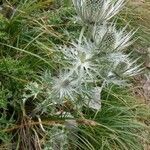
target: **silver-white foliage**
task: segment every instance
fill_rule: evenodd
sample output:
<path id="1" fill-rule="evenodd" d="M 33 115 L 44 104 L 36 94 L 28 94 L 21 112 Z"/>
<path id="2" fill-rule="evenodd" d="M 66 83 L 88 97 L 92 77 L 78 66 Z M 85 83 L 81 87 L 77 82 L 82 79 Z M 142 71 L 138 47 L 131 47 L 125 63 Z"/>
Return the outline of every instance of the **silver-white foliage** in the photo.
<path id="1" fill-rule="evenodd" d="M 112 83 L 125 86 L 127 85 L 127 82 L 128 78 L 129 78 L 138 74 L 142 71 L 141 65 L 142 64 L 138 65 L 137 64 L 138 59 L 134 60 L 133 61 L 130 57 L 131 54 L 128 54 L 128 55 L 122 52 L 113 52 L 108 55 L 108 61 L 112 62 L 111 63 L 111 67 L 108 73 L 107 78 L 108 83 L 112 82 Z"/>
<path id="2" fill-rule="evenodd" d="M 134 60 L 133 61 L 130 57 L 131 54 L 128 54 L 128 55 L 122 52 L 113 52 L 115 53 L 110 53 L 108 56 L 108 60 L 113 63 L 113 69 L 116 71 L 118 71 L 118 74 L 123 77 L 131 77 L 136 75 L 140 73 L 142 69 L 141 67 L 140 69 L 141 65 L 142 64 L 138 65 L 137 64 L 138 59 Z"/>
<path id="3" fill-rule="evenodd" d="M 56 126 L 55 128 L 55 126 L 49 131 L 50 133 L 49 139 L 48 141 L 45 145 L 44 150 L 68 150 L 68 139 L 69 141 L 68 136 L 67 134 L 69 133 L 63 128 L 59 128 Z"/>
<path id="4" fill-rule="evenodd" d="M 119 0 L 115 1 L 109 0 L 73 0 L 73 3 L 75 8 L 78 15 L 78 18 L 85 24 L 89 25 L 97 23 L 101 23 L 109 20 L 119 12 L 122 8 L 124 4 L 124 0 Z"/>
<path id="5" fill-rule="evenodd" d="M 116 23 L 107 22 L 119 12 L 124 4 L 124 0 L 73 0 L 74 6 L 79 18 L 82 23 L 84 27 L 83 29 L 87 28 L 89 34 L 83 35 L 85 30 L 81 30 L 79 39 L 69 45 L 71 46 L 61 46 L 57 51 L 59 54 L 56 59 L 56 63 L 61 64 L 56 72 L 54 71 L 46 71 L 41 77 L 39 82 L 32 82 L 27 85 L 25 89 L 25 93 L 23 96 L 23 104 L 30 98 L 38 101 L 36 107 L 32 112 L 31 116 L 35 116 L 46 113 L 52 116 L 66 118 L 65 124 L 59 128 L 57 126 L 53 127 L 50 131 L 48 143 L 44 149 L 45 150 L 67 150 L 69 146 L 68 145 L 69 139 L 76 143 L 77 141 L 76 137 L 78 125 L 73 115 L 74 113 L 69 112 L 69 110 L 62 110 L 61 106 L 65 107 L 65 102 L 71 102 L 73 105 L 73 111 L 79 112 L 82 111 L 83 106 L 91 109 L 97 111 L 101 110 L 101 93 L 104 87 L 111 83 L 116 84 L 120 86 L 126 86 L 129 77 L 136 75 L 141 71 L 140 67 L 137 63 L 138 59 L 134 60 L 131 59 L 131 54 L 126 54 L 125 49 L 133 42 L 132 38 L 134 31 L 126 32 L 127 26 L 122 29 L 116 30 Z M 43 127 L 39 116 L 39 121 L 41 129 L 45 132 L 46 129 Z M 60 105 L 60 110 L 57 109 Z M 63 128 L 65 125 L 65 129 Z M 69 131 L 68 133 L 66 129 Z"/>
<path id="6" fill-rule="evenodd" d="M 94 87 L 93 91 L 92 89 L 92 94 L 91 99 L 90 99 L 88 104 L 89 108 L 91 108 L 95 110 L 100 110 L 101 108 L 101 94 L 103 87 L 104 86 L 100 87 Z"/>
<path id="7" fill-rule="evenodd" d="M 102 36 L 100 36 L 100 40 L 97 40 L 99 43 L 98 44 L 94 41 L 92 42 L 89 40 L 84 39 L 83 37 L 82 42 L 76 43 L 72 43 L 72 46 L 68 47 L 65 47 L 59 50 L 63 53 L 65 60 L 68 64 L 67 68 L 71 73 L 73 75 L 77 75 L 73 77 L 80 79 L 82 83 L 87 81 L 85 80 L 92 80 L 93 82 L 96 81 L 101 78 L 101 81 L 105 80 L 109 82 L 112 81 L 112 82 L 118 84 L 112 80 L 118 81 L 119 85 L 122 83 L 124 84 L 125 80 L 129 77 L 136 75 L 141 71 L 140 66 L 141 65 L 136 65 L 138 59 L 133 61 L 130 57 L 131 54 L 127 54 L 124 51 L 127 45 L 130 45 L 130 40 L 128 40 L 132 37 L 126 33 L 126 38 L 123 38 L 122 33 L 123 35 L 124 29 L 119 31 L 120 34 L 117 33 L 116 30 L 112 29 L 111 28 L 106 26 L 106 28 L 102 27 L 102 30 L 106 29 L 107 30 L 101 33 L 106 33 Z M 120 35 L 119 39 L 123 39 L 125 40 L 116 47 L 115 41 L 116 42 L 117 41 L 118 35 Z M 97 37 L 101 34 L 97 32 L 97 35 L 93 37 L 97 39 L 99 38 Z M 110 35 L 113 36 L 113 39 L 110 39 Z"/>
<path id="8" fill-rule="evenodd" d="M 97 82 L 99 86 L 103 83 L 107 84 L 112 83 L 119 85 L 126 85 L 129 76 L 130 77 L 136 75 L 141 71 L 140 65 L 136 65 L 138 60 L 131 60 L 131 54 L 126 54 L 125 49 L 133 42 L 132 38 L 134 31 L 126 32 L 127 26 L 122 29 L 116 30 L 116 23 L 112 23 L 106 22 L 109 20 L 120 11 L 124 3 L 124 0 L 117 0 L 114 2 L 111 0 L 73 0 L 74 5 L 78 15 L 82 22 L 88 26 L 88 37 L 83 36 L 83 29 L 81 32 L 79 40 L 70 44 L 70 46 L 62 46 L 56 51 L 60 53 L 58 57 L 62 65 L 60 69 L 54 74 L 47 72 L 41 77 L 41 86 L 33 83 L 29 86 L 26 87 L 31 91 L 30 96 L 36 98 L 39 93 L 43 90 L 45 91 L 45 99 L 42 105 L 47 104 L 47 106 L 53 106 L 58 103 L 62 104 L 66 99 L 72 101 L 76 103 L 80 94 L 80 99 L 84 98 L 83 99 L 83 104 L 87 94 L 90 98 L 89 108 L 92 108 L 96 110 L 100 109 L 101 105 L 101 89 L 93 88 L 97 86 Z M 93 94 L 89 93 L 94 89 Z M 82 106 L 83 105 L 80 103 L 76 104 Z M 104 87 L 105 85 L 101 86 Z"/>
<path id="9" fill-rule="evenodd" d="M 123 50 L 129 46 L 135 41 L 133 39 L 132 41 L 133 34 L 134 36 L 135 31 L 133 31 L 127 32 L 126 30 L 128 26 L 126 26 L 122 29 L 117 30 L 116 28 L 116 24 L 114 23 L 115 24 L 110 24 L 106 22 L 105 22 L 101 25 L 97 25 L 93 26 L 93 28 L 91 32 L 92 32 L 92 37 L 96 45 L 99 47 L 106 46 L 103 48 L 108 49 L 111 45 L 111 50 L 119 50 L 117 51 Z"/>
<path id="10" fill-rule="evenodd" d="M 92 78 L 92 75 L 94 75 L 90 72 L 96 72 L 96 65 L 94 58 L 96 48 L 94 44 L 91 41 L 84 38 L 81 43 L 79 42 L 75 43 L 74 41 L 72 44 L 73 45 L 69 47 L 65 47 L 59 50 L 64 54 L 64 57 L 66 61 L 67 61 L 70 67 L 69 69 L 72 75 L 74 73 L 76 74 L 78 79 L 81 78 L 88 76 Z"/>
<path id="11" fill-rule="evenodd" d="M 29 94 L 24 93 L 23 98 L 23 103 L 25 103 L 28 98 L 33 97 L 33 99 L 36 99 L 39 93 L 42 91 L 43 87 L 41 86 L 36 82 L 30 82 L 30 83 L 26 85 L 25 89 L 28 93 L 29 91 Z"/>
<path id="12" fill-rule="evenodd" d="M 72 100 L 74 99 L 74 94 L 77 93 L 78 84 L 77 83 L 76 79 L 72 78 L 70 72 L 66 71 L 62 72 L 62 70 L 58 77 L 54 77 L 52 82 L 53 82 L 52 88 L 52 92 L 54 96 L 55 97 L 61 100 L 62 99 L 65 97 L 67 98 L 67 97 Z"/>

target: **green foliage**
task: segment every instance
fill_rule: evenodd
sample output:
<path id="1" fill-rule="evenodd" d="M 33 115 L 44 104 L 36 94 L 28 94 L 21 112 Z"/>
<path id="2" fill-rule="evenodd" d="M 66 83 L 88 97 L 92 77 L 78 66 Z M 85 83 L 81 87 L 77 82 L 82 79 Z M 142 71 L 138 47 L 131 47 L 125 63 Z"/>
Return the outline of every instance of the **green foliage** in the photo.
<path id="1" fill-rule="evenodd" d="M 86 114 L 89 119 L 94 118 L 94 120 L 100 124 L 96 127 L 89 127 L 85 126 L 81 128 L 81 135 L 85 137 L 85 135 L 92 145 L 95 147 L 92 149 L 99 149 L 103 150 L 108 149 L 125 150 L 130 149 L 134 150 L 136 149 L 141 150 L 142 146 L 140 142 L 144 137 L 142 137 L 143 129 L 144 129 L 142 125 L 138 122 L 135 114 L 136 114 L 139 109 L 136 103 L 137 102 L 133 102 L 133 97 L 129 95 L 129 90 L 127 95 L 126 91 L 122 89 L 121 95 L 120 92 L 119 94 L 120 89 L 113 87 L 112 87 L 108 94 L 108 90 L 107 88 L 107 92 L 103 94 L 102 108 L 101 111 L 96 114 L 91 115 L 93 114 L 92 113 L 87 111 Z M 106 98 L 105 100 L 106 96 L 107 94 L 107 100 Z"/>
<path id="2" fill-rule="evenodd" d="M 11 128 L 13 125 L 13 118 L 12 116 L 13 114 L 10 115 L 8 111 L 8 107 L 9 103 L 8 100 L 11 96 L 11 94 L 9 90 L 6 89 L 8 88 L 4 88 L 1 84 L 0 87 L 0 113 L 1 111 L 0 120 L 0 143 L 2 143 L 0 147 L 1 148 L 7 148 L 7 145 L 11 144 L 11 142 L 12 134 L 8 134 L 5 130 L 7 128 Z"/>
<path id="3" fill-rule="evenodd" d="M 150 35 L 150 30 L 149 26 L 150 20 L 150 2 L 148 1 L 143 1 L 145 2 L 139 1 L 135 2 L 137 1 L 130 0 L 127 4 L 127 6 L 121 13 L 118 18 L 121 20 L 121 25 L 130 22 L 130 28 L 137 28 L 138 30 L 135 36 L 137 37 L 137 40 L 135 45 L 135 49 L 141 53 L 141 54 L 146 52 L 147 51 L 147 47 L 149 47 Z"/>
<path id="4" fill-rule="evenodd" d="M 81 24 L 76 23 L 75 12 L 70 1 L 66 0 L 61 1 L 43 0 L 14 0 L 3 2 L 2 9 L 0 16 L 0 149 L 16 150 L 20 149 L 25 150 L 34 149 L 38 150 L 42 149 L 46 150 L 53 149 L 67 150 L 68 149 L 115 150 L 136 150 L 143 150 L 142 141 L 149 142 L 142 134 L 149 130 L 141 121 L 145 120 L 150 117 L 150 113 L 145 105 L 138 103 L 130 91 L 122 87 L 108 83 L 102 90 L 98 87 L 98 93 L 94 91 L 91 87 L 102 86 L 102 81 L 100 77 L 93 82 L 82 82 L 80 89 L 76 89 L 75 94 L 72 101 L 72 92 L 67 95 L 69 91 L 79 84 L 72 84 L 68 86 L 68 82 L 75 80 L 71 77 L 63 82 L 67 75 L 61 74 L 61 68 L 69 68 L 75 62 L 67 60 L 69 54 L 60 51 L 64 44 L 68 48 L 72 47 L 72 39 L 76 39 L 83 34 L 80 34 Z M 97 98 L 99 102 L 98 109 L 94 106 L 90 107 L 87 101 L 92 98 Z M 84 61 L 86 52 L 78 56 Z M 72 74 L 78 79 L 77 71 Z M 95 59 L 102 55 L 96 55 Z M 93 63 L 96 61 L 87 60 Z M 108 60 L 104 59 L 102 63 Z"/>

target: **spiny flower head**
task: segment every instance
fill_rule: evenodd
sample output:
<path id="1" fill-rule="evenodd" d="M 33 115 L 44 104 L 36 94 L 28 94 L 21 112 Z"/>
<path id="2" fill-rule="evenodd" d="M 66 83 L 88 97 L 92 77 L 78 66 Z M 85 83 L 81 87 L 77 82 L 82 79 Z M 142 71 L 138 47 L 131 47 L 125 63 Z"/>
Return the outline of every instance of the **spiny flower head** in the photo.
<path id="1" fill-rule="evenodd" d="M 84 37 L 84 40 L 80 43 L 81 42 L 76 43 L 72 43 L 72 46 L 70 47 L 66 47 L 62 49 L 62 51 L 65 56 L 64 56 L 66 60 L 70 65 L 70 70 L 71 70 L 77 74 L 78 76 L 83 77 L 85 75 L 93 76 L 91 75 L 91 71 L 96 72 L 96 64 L 94 58 L 95 53 L 96 49 L 95 45 L 89 40 L 86 40 Z"/>
<path id="2" fill-rule="evenodd" d="M 128 66 L 130 62 L 129 61 L 128 55 L 125 54 L 121 52 L 113 52 L 115 53 L 110 53 L 108 56 L 108 60 L 112 63 L 114 68 L 116 68 L 120 63 L 124 63 Z"/>
<path id="3" fill-rule="evenodd" d="M 61 71 L 58 77 L 54 77 L 53 80 L 53 84 L 52 89 L 53 95 L 54 93 L 56 98 L 57 97 L 60 99 L 67 97 L 71 98 L 73 101 L 74 97 L 74 93 L 77 93 L 76 88 L 77 90 L 77 84 L 76 80 L 75 80 L 71 77 L 69 72 L 67 71 Z"/>
<path id="4" fill-rule="evenodd" d="M 121 51 L 125 49 L 127 47 L 131 45 L 131 44 L 135 41 L 131 40 L 135 32 L 135 31 L 126 32 L 127 25 L 123 29 L 117 30 L 115 26 L 117 25 L 115 24 L 109 24 L 105 22 L 101 25 L 95 25 L 92 30 L 92 37 L 96 46 L 100 48 L 103 48 L 106 52 L 106 50 L 117 51 Z"/>
<path id="5" fill-rule="evenodd" d="M 126 85 L 126 83 L 125 83 L 128 77 L 130 77 L 134 76 L 138 74 L 142 71 L 141 67 L 141 63 L 140 65 L 136 65 L 138 64 L 136 63 L 138 59 L 136 60 L 132 60 L 130 57 L 131 54 L 126 54 L 122 52 L 113 52 L 115 53 L 110 53 L 107 58 L 108 58 L 108 61 L 111 62 L 111 67 L 107 77 L 108 82 L 112 82 L 119 85 Z"/>
<path id="6" fill-rule="evenodd" d="M 111 1 L 113 0 L 73 0 L 73 3 L 75 7 L 75 9 L 77 13 L 79 18 L 83 23 L 88 25 L 93 24 L 101 23 L 109 20 L 119 12 L 122 8 L 124 4 L 124 0 L 118 0 L 114 2 Z"/>
<path id="7" fill-rule="evenodd" d="M 131 40 L 136 31 L 131 30 L 130 32 L 126 32 L 127 26 L 126 26 L 122 29 L 118 30 L 117 31 L 115 27 L 113 27 L 114 37 L 115 41 L 114 42 L 114 49 L 118 50 L 122 50 L 131 45 L 131 44 L 135 41 Z"/>

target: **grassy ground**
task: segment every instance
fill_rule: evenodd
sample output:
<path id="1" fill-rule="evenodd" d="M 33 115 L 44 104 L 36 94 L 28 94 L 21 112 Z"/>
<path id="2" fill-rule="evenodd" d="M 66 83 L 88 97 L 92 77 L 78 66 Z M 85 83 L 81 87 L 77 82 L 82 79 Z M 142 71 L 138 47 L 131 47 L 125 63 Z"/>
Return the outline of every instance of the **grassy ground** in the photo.
<path id="1" fill-rule="evenodd" d="M 134 45 L 134 48 L 137 53 L 137 55 L 140 55 L 144 63 L 145 71 L 142 76 L 138 77 L 137 78 L 137 82 L 145 88 L 146 85 L 146 89 L 143 89 L 144 93 L 143 99 L 145 99 L 145 102 L 148 103 L 149 103 L 150 95 L 147 93 L 149 93 L 148 88 L 150 85 L 149 86 L 150 73 L 149 75 L 150 69 L 150 54 L 149 50 L 150 44 L 149 45 L 150 37 L 150 29 L 149 25 L 150 21 L 150 2 L 148 1 L 131 1 L 129 4 L 129 11 L 127 8 L 128 13 L 132 18 L 130 19 L 131 21 L 131 26 L 135 28 L 138 28 L 137 34 L 136 35 L 138 38 Z M 127 18 L 131 18 L 128 16 L 127 16 Z"/>
<path id="2" fill-rule="evenodd" d="M 150 57 L 149 52 L 150 42 L 150 25 L 149 27 L 150 21 L 150 2 L 147 0 L 131 0 L 130 2 L 129 0 L 128 6 L 121 16 L 125 22 L 129 22 L 130 21 L 131 28 L 138 28 L 136 35 L 138 38 L 136 42 L 134 44 L 134 49 L 137 53 L 137 55 L 140 55 L 144 64 L 145 69 L 142 75 L 136 77 L 135 80 L 135 85 L 134 87 L 136 96 L 139 101 L 142 101 L 142 103 L 146 103 L 148 106 L 150 103 L 150 94 L 149 96 L 150 90 L 149 91 L 150 83 L 149 85 L 150 77 Z M 150 148 L 150 146 L 146 144 L 145 145 L 145 150 L 149 150 Z M 150 125 L 146 120 L 146 124 L 149 126 Z M 149 137 L 149 132 L 148 134 L 148 139 Z"/>
<path id="3" fill-rule="evenodd" d="M 7 1 L 3 4 L 0 16 L 0 114 L 0 150 L 9 150 L 13 149 L 20 150 L 27 150 L 31 149 L 41 150 L 39 149 L 50 150 L 50 146 L 53 150 L 58 140 L 63 144 L 63 150 L 68 149 L 115 150 L 143 150 L 144 148 L 142 143 L 149 143 L 149 125 L 148 120 L 150 116 L 149 106 L 138 101 L 132 89 L 127 90 L 110 84 L 102 93 L 102 107 L 101 111 L 95 112 L 89 109 L 84 108 L 81 112 L 72 109 L 72 104 L 68 103 L 57 107 L 58 110 L 71 112 L 78 127 L 77 129 L 65 127 L 70 119 L 63 114 L 54 116 L 50 114 L 51 110 L 51 107 L 46 108 L 41 116 L 40 115 L 41 121 L 37 116 L 33 118 L 29 116 L 36 106 L 44 100 L 45 95 L 39 95 L 37 99 L 29 97 L 23 108 L 23 104 L 22 104 L 25 92 L 27 95 L 29 91 L 26 92 L 27 84 L 36 82 L 40 84 L 41 78 L 46 70 L 50 70 L 51 74 L 57 74 L 59 68 L 63 65 L 59 60 L 59 54 L 55 51 L 57 44 L 62 45 L 69 45 L 71 40 L 77 38 L 79 35 L 81 27 L 79 24 L 75 24 L 73 17 L 75 13 L 68 0 L 64 4 L 59 1 L 55 2 L 50 0 L 40 1 L 25 0 L 19 1 Z M 129 28 L 140 28 L 134 36 L 139 38 L 130 49 L 137 49 L 135 56 L 142 55 L 141 61 L 147 61 L 147 51 L 150 46 L 150 31 L 149 25 L 150 21 L 150 9 L 150 3 L 146 2 L 142 3 L 130 2 L 128 6 L 116 17 L 119 18 L 118 24 L 119 28 L 128 22 L 130 22 Z M 57 136 L 62 134 L 62 139 Z M 149 68 L 147 66 L 146 75 Z"/>

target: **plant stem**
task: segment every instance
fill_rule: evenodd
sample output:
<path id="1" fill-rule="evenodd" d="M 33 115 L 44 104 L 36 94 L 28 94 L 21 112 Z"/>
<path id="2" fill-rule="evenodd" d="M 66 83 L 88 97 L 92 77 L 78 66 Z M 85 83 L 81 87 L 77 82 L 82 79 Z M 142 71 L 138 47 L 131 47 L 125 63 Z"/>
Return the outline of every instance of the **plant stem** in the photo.
<path id="1" fill-rule="evenodd" d="M 83 26 L 80 33 L 79 40 L 79 44 L 81 44 L 82 39 L 86 28 L 87 27 Z"/>

